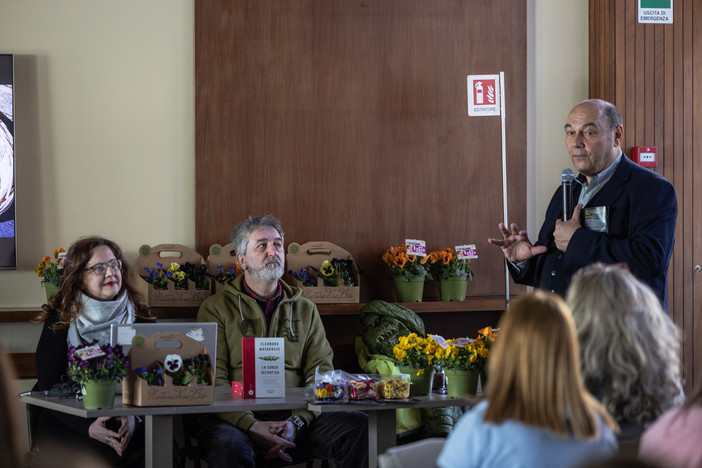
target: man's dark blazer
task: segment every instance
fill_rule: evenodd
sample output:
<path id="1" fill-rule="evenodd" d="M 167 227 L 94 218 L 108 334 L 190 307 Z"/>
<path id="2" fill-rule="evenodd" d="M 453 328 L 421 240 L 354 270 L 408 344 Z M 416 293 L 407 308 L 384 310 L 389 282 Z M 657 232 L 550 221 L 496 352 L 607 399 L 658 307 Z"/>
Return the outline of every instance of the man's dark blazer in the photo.
<path id="1" fill-rule="evenodd" d="M 576 230 L 564 254 L 556 249 L 553 234 L 556 221 L 563 215 L 561 187 L 556 191 L 548 207 L 536 245 L 548 246 L 548 252 L 539 255 L 529 263 L 529 267 L 520 274 L 513 268 L 509 268 L 516 283 L 531 285 L 564 295 L 573 274 L 579 269 L 595 262 L 612 263 L 625 262 L 633 274 L 650 286 L 659 298 L 664 309 L 668 311 L 667 284 L 667 273 L 674 243 L 677 212 L 677 202 L 674 187 L 664 178 L 651 170 L 640 166 L 623 156 L 612 177 L 588 203 L 586 207 L 609 206 L 609 232 L 605 234 L 584 228 Z M 580 184 L 574 183 L 573 201 L 577 201 L 581 190 Z"/>

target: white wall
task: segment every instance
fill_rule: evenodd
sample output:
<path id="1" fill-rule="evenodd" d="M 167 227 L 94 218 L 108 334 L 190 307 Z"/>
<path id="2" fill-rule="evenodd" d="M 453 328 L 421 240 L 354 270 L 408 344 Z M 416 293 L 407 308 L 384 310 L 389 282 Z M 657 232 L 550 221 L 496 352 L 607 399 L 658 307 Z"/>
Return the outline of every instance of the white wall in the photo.
<path id="1" fill-rule="evenodd" d="M 139 245 L 175 242 L 194 247 L 194 107 L 193 0 L 0 0 L 0 52 L 16 54 L 16 114 L 18 270 L 0 272 L 0 309 L 37 308 L 44 302 L 44 294 L 33 268 L 42 257 L 86 234 L 102 234 L 117 241 L 133 261 Z M 524 146 L 528 154 L 528 228 L 534 239 L 549 199 L 558 184 L 560 171 L 570 165 L 563 139 L 563 123 L 572 105 L 587 97 L 587 28 L 588 8 L 586 0 L 527 0 L 531 16 L 529 28 L 528 112 L 530 117 Z M 0 342 L 12 352 L 33 352 L 40 326 L 33 324 L 1 324 Z"/>
<path id="2" fill-rule="evenodd" d="M 588 0 L 529 0 L 534 3 L 533 42 L 532 58 L 528 63 L 534 70 L 528 72 L 530 81 L 528 103 L 531 120 L 528 124 L 528 137 L 533 139 L 529 146 L 527 190 L 528 224 L 527 228 L 531 239 L 535 241 L 544 218 L 547 206 L 555 190 L 560 183 L 560 171 L 572 165 L 566 149 L 564 137 L 564 125 L 569 111 L 580 101 L 588 98 Z"/>

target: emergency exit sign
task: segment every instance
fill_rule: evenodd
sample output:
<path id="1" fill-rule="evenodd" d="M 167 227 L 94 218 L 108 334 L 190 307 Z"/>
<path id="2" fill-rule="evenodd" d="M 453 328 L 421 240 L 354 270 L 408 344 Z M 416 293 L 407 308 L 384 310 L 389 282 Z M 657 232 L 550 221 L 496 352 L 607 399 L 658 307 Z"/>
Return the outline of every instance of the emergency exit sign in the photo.
<path id="1" fill-rule="evenodd" d="M 673 0 L 638 0 L 638 23 L 644 23 L 673 24 Z"/>

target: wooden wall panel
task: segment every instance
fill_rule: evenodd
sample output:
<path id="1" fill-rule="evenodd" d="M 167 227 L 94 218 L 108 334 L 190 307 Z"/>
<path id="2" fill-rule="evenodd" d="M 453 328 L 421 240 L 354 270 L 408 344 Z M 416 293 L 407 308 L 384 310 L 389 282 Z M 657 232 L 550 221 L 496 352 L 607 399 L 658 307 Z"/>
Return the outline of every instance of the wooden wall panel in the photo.
<path id="1" fill-rule="evenodd" d="M 674 23 L 665 25 L 637 24 L 637 0 L 590 0 L 590 97 L 609 100 L 618 106 L 624 117 L 624 148 L 629 157 L 633 145 L 658 147 L 659 164 L 656 170 L 674 184 L 678 197 L 678 221 L 676 233 L 676 243 L 670 268 L 669 292 L 671 317 L 683 330 L 683 363 L 687 390 L 692 389 L 693 382 L 702 380 L 702 272 L 696 272 L 695 267 L 702 264 L 702 191 L 700 185 L 702 171 L 702 0 L 677 0 L 674 4 Z"/>
<path id="2" fill-rule="evenodd" d="M 195 0 L 196 113 L 196 250 L 206 252 L 212 243 L 227 244 L 232 225 L 250 214 L 272 213 L 280 218 L 286 231 L 286 243 L 329 240 L 351 251 L 362 269 L 361 302 L 374 298 L 394 300 L 392 283 L 380 258 L 384 250 L 409 238 L 425 239 L 430 249 L 475 242 L 480 258 L 473 263 L 476 277 L 469 285 L 470 296 L 504 296 L 504 269 L 501 251 L 487 244 L 487 238 L 498 234 L 497 225 L 502 219 L 500 117 L 467 117 L 466 75 L 506 72 L 509 209 L 511 221 L 525 224 L 526 40 L 526 3 L 503 0 L 487 2 L 392 0 L 377 2 L 352 2 L 341 0 L 277 1 Z M 433 281 L 425 296 L 438 297 L 438 288 Z"/>

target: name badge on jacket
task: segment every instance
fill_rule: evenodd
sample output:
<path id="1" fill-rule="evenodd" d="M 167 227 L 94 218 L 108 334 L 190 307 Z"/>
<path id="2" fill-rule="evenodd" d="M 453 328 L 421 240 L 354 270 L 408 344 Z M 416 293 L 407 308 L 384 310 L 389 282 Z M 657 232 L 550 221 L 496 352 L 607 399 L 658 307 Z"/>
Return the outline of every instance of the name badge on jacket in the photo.
<path id="1" fill-rule="evenodd" d="M 583 227 L 597 232 L 608 233 L 609 210 L 608 206 L 599 206 L 597 207 L 588 207 L 583 209 L 582 213 Z"/>

